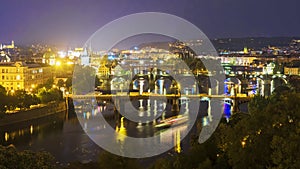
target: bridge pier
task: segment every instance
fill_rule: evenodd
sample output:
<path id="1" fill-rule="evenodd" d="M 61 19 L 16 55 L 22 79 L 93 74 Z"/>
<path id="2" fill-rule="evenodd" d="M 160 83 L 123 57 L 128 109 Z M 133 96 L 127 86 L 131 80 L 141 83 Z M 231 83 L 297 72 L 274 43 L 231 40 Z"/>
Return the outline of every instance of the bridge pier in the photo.
<path id="1" fill-rule="evenodd" d="M 143 111 L 144 110 L 143 103 L 143 99 L 140 99 L 139 102 L 139 110 Z"/>
<path id="2" fill-rule="evenodd" d="M 171 111 L 174 112 L 179 112 L 179 102 L 177 98 L 176 99 L 172 99 L 172 107 Z"/>

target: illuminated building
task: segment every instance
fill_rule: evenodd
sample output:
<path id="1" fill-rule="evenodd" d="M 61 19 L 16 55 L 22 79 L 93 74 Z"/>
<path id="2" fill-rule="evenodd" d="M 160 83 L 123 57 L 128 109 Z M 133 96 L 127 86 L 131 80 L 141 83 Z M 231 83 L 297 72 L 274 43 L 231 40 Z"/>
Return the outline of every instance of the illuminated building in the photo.
<path id="1" fill-rule="evenodd" d="M 7 91 L 22 90 L 30 91 L 34 89 L 37 85 L 42 84 L 44 84 L 48 79 L 52 78 L 52 68 L 49 66 L 45 66 L 38 64 L 34 63 L 16 62 L 15 63 L 11 62 L 9 63 L 0 63 L 0 85 L 2 85 Z"/>
<path id="2" fill-rule="evenodd" d="M 273 71 L 275 67 L 275 64 L 272 62 L 263 67 L 263 73 L 266 74 L 273 74 Z"/>
<path id="3" fill-rule="evenodd" d="M 42 63 L 50 65 L 55 65 L 56 63 L 56 54 L 53 52 L 52 52 L 50 48 L 49 48 L 47 52 L 45 52 L 43 56 Z"/>
<path id="4" fill-rule="evenodd" d="M 87 66 L 90 65 L 90 58 L 86 49 L 85 47 L 85 49 L 82 53 L 80 57 L 81 65 Z"/>
<path id="5" fill-rule="evenodd" d="M 2 43 L 0 48 L 3 49 L 14 49 L 15 48 L 14 44 L 14 40 L 13 42 L 12 40 L 11 45 L 2 45 Z"/>
<path id="6" fill-rule="evenodd" d="M 284 74 L 287 75 L 300 75 L 300 68 L 298 67 L 284 67 Z"/>
<path id="7" fill-rule="evenodd" d="M 6 52 L 2 49 L 0 49 L 0 63 L 6 62 L 10 62 L 11 60 L 11 59 L 8 53 Z"/>
<path id="8" fill-rule="evenodd" d="M 110 68 L 106 67 L 106 62 L 101 62 L 103 63 L 99 66 L 98 71 L 97 73 L 98 77 L 108 77 L 110 74 Z"/>
<path id="9" fill-rule="evenodd" d="M 247 47 L 244 47 L 244 54 L 248 54 L 249 52 Z"/>

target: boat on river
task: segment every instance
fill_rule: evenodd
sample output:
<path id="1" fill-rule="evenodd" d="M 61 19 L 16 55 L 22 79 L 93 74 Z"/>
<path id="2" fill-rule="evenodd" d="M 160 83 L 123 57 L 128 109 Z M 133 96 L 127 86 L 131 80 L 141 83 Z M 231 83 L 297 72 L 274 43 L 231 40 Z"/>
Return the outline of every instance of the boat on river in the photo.
<path id="1" fill-rule="evenodd" d="M 155 124 L 155 128 L 167 128 L 173 126 L 184 124 L 188 121 L 188 115 L 179 115 L 175 116 L 159 121 L 159 122 L 156 126 Z"/>

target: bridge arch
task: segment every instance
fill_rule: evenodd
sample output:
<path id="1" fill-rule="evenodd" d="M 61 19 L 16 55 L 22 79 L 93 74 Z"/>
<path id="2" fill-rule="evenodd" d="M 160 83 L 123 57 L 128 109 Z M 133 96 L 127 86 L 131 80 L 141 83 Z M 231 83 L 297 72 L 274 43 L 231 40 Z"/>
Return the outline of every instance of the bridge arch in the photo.
<path id="1" fill-rule="evenodd" d="M 271 82 L 271 92 L 273 92 L 276 88 L 280 86 L 284 86 L 288 84 L 287 80 L 285 79 L 286 78 L 280 75 L 273 75 Z"/>

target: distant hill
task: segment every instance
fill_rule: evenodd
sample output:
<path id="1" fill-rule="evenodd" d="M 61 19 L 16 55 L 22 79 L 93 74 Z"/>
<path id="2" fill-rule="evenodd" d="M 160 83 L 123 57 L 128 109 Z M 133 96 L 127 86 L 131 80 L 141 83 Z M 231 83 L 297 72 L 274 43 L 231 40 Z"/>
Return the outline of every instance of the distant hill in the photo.
<path id="1" fill-rule="evenodd" d="M 161 49 L 169 50 L 169 43 L 172 43 L 170 42 L 151 42 L 149 43 L 143 43 L 139 45 L 138 46 L 139 49 L 146 48 L 144 47 L 149 47 Z"/>
<path id="2" fill-rule="evenodd" d="M 211 39 L 211 41 L 214 46 L 217 50 L 230 50 L 234 51 L 243 50 L 244 47 L 255 50 L 259 50 L 266 47 L 270 46 L 283 47 L 288 47 L 292 41 L 296 39 L 300 40 L 300 37 L 249 37 L 245 38 L 229 38 Z M 169 45 L 167 45 L 171 42 L 152 42 L 148 43 L 143 43 L 138 46 L 140 49 L 146 47 L 150 47 L 164 49 L 168 50 L 169 49 Z"/>
<path id="3" fill-rule="evenodd" d="M 292 41 L 292 40 L 296 39 L 300 39 L 300 37 L 270 37 L 272 38 L 266 37 L 262 37 L 254 38 L 248 37 L 250 38 L 227 38 L 215 39 L 211 40 L 216 49 L 221 50 L 221 49 L 230 50 L 243 50 L 244 47 L 250 48 L 256 50 L 262 49 L 262 48 L 270 46 L 283 47 L 288 47 Z"/>

